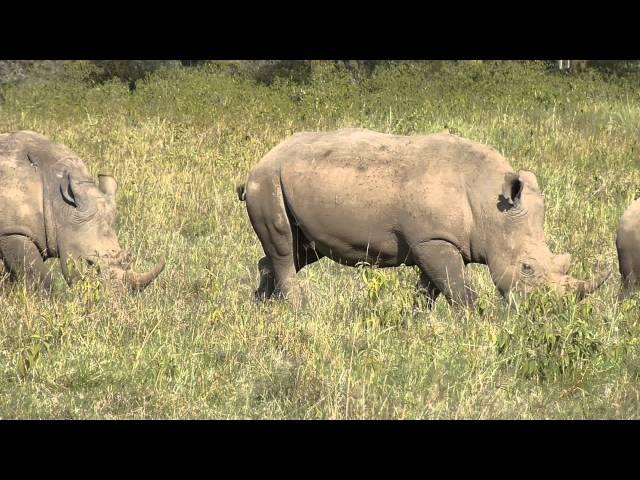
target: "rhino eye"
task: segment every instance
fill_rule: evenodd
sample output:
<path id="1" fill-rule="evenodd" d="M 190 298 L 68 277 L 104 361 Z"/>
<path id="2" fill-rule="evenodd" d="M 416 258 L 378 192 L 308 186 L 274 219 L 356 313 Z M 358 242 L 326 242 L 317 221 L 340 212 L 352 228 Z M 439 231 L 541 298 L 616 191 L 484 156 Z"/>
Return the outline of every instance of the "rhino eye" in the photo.
<path id="1" fill-rule="evenodd" d="M 528 276 L 533 275 L 534 271 L 534 270 L 533 266 L 527 263 L 523 263 L 521 268 L 522 274 Z"/>

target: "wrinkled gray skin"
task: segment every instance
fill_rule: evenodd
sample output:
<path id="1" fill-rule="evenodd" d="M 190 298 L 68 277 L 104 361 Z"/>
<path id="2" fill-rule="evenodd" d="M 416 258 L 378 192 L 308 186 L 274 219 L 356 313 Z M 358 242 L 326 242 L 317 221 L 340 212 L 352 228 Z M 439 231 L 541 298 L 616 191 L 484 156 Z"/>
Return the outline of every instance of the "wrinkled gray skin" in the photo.
<path id="1" fill-rule="evenodd" d="M 22 131 L 0 135 L 0 257 L 14 280 L 25 274 L 30 285 L 39 285 L 50 291 L 52 279 L 44 261 L 50 258 L 60 258 L 63 275 L 70 285 L 76 276 L 68 267 L 68 260 L 81 260 L 91 265 L 101 262 L 112 282 L 120 286 L 127 286 L 134 290 L 141 290 L 157 277 L 165 265 L 163 260 L 150 272 L 142 274 L 128 268 L 129 256 L 119 245 L 116 233 L 116 208 L 115 197 L 117 186 L 115 179 L 107 175 L 99 175 L 99 187 L 95 184 L 82 160 L 66 147 L 53 143 L 45 137 L 34 132 Z"/>
<path id="2" fill-rule="evenodd" d="M 623 214 L 620 220 L 617 230 L 616 243 L 619 265 L 619 269 L 623 282 L 623 294 L 632 294 L 640 289 L 640 200 L 634 200 Z"/>
<path id="3" fill-rule="evenodd" d="M 472 306 L 476 296 L 466 283 L 464 266 L 469 263 L 487 264 L 496 287 L 506 296 L 512 288 L 527 290 L 544 284 L 562 292 L 573 291 L 580 299 L 598 288 L 608 276 L 610 271 L 589 283 L 568 276 L 570 254 L 554 255 L 546 245 L 543 228 L 544 204 L 535 175 L 527 171 L 514 172 L 506 159 L 490 147 L 448 134 L 421 136 L 395 136 L 359 129 L 344 129 L 332 132 L 295 134 L 270 151 L 251 172 L 245 185 L 238 186 L 237 194 L 245 201 L 251 223 L 267 255 L 259 261 L 260 283 L 255 295 L 261 300 L 280 293 L 299 302 L 300 294 L 296 272 L 324 256 L 346 265 L 368 262 L 383 267 L 417 265 L 421 272 L 419 287 L 431 304 L 441 292 L 452 303 Z"/>

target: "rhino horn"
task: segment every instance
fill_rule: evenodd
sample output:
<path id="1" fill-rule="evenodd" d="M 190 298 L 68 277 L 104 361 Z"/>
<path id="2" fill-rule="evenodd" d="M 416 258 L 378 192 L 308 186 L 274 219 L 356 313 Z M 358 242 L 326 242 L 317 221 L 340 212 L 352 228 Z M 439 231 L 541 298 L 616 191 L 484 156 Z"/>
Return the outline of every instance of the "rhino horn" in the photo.
<path id="1" fill-rule="evenodd" d="M 163 270 L 165 266 L 165 260 L 161 259 L 152 270 L 146 273 L 139 273 L 129 269 L 124 275 L 125 284 L 135 291 L 141 291 L 153 281 L 154 281 Z"/>
<path id="2" fill-rule="evenodd" d="M 581 300 L 593 293 L 603 285 L 605 281 L 611 276 L 611 270 L 608 269 L 600 273 L 590 280 L 576 280 L 572 278 L 570 284 L 570 290 L 575 292 L 577 301 Z"/>

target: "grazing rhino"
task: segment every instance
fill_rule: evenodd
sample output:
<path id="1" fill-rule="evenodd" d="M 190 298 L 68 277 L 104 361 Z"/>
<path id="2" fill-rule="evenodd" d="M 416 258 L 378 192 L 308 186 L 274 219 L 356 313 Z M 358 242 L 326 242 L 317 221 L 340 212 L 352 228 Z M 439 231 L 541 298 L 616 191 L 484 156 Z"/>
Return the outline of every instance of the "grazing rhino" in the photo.
<path id="1" fill-rule="evenodd" d="M 640 289 L 640 198 L 632 203 L 623 214 L 617 227 L 616 244 L 618 256 L 619 269 L 623 282 L 623 297 L 625 293 L 630 294 Z"/>
<path id="2" fill-rule="evenodd" d="M 115 198 L 117 183 L 112 176 L 100 175 L 97 186 L 80 158 L 65 146 L 56 144 L 43 136 L 31 131 L 0 134 L 0 257 L 13 278 L 24 274 L 29 282 L 38 284 L 49 290 L 51 286 L 51 276 L 44 262 L 47 258 L 60 258 L 63 276 L 70 285 L 75 275 L 69 271 L 68 260 L 83 260 L 92 265 L 100 261 L 104 265 L 111 280 L 134 290 L 141 290 L 155 279 L 165 267 L 163 259 L 149 273 L 138 273 L 128 268 L 129 254 L 120 248 L 116 234 L 116 205 Z"/>
<path id="3" fill-rule="evenodd" d="M 569 277 L 570 254 L 554 255 L 546 245 L 544 233 L 544 203 L 535 175 L 526 171 L 515 172 L 504 157 L 491 147 L 452 135 L 402 136 L 384 134 L 362 129 L 344 129 L 332 132 L 295 134 L 271 150 L 251 172 L 246 183 L 236 189 L 240 199 L 245 200 L 250 221 L 261 243 L 266 256 L 259 261 L 260 283 L 255 295 L 262 300 L 277 293 L 300 300 L 300 293 L 296 275 L 299 270 L 325 256 L 351 267 L 363 261 L 383 267 L 417 264 L 421 273 L 418 285 L 431 304 L 441 292 L 452 303 L 472 306 L 476 296 L 465 281 L 464 266 L 469 263 L 487 264 L 496 287 L 506 296 L 514 286 L 525 291 L 540 285 L 550 286 L 562 292 L 572 292 L 581 298 L 597 289 L 611 273 L 599 274 L 595 281 L 586 282 Z"/>

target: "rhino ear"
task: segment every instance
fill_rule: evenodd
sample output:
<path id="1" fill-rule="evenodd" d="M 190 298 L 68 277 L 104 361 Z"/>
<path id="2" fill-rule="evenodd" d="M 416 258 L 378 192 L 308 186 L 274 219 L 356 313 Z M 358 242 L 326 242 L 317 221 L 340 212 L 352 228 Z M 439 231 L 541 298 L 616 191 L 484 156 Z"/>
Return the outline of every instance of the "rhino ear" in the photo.
<path id="1" fill-rule="evenodd" d="M 86 210 L 90 203 L 87 197 L 86 192 L 77 180 L 69 173 L 65 172 L 62 177 L 62 180 L 60 185 L 60 189 L 63 200 L 68 204 L 80 210 Z"/>
<path id="2" fill-rule="evenodd" d="M 518 174 L 514 173 L 507 173 L 505 176 L 505 180 L 502 189 L 502 196 L 507 203 L 512 207 L 517 208 L 520 206 L 522 193 L 524 187 L 524 183 Z"/>
<path id="3" fill-rule="evenodd" d="M 537 180 L 536 175 L 530 171 L 520 170 L 518 173 L 520 180 L 524 183 L 531 189 L 537 192 L 541 191 L 540 190 Z"/>
<path id="4" fill-rule="evenodd" d="M 65 202 L 70 205 L 77 208 L 78 207 L 78 203 L 76 199 L 76 194 L 73 189 L 72 184 L 71 175 L 65 172 L 62 177 L 60 188 L 61 194 Z"/>
<path id="5" fill-rule="evenodd" d="M 99 183 L 99 187 L 102 192 L 108 196 L 115 196 L 118 186 L 117 182 L 113 176 L 105 174 L 98 174 Z"/>

